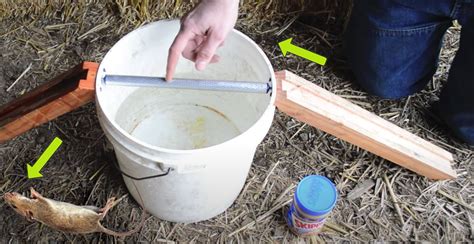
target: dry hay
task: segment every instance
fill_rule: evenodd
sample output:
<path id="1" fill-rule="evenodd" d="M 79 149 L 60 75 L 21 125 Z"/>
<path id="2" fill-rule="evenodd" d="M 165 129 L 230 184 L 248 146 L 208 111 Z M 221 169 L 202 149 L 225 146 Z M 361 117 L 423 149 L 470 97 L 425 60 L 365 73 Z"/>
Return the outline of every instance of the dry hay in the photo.
<path id="1" fill-rule="evenodd" d="M 97 4 L 103 5 L 111 11 L 117 11 L 123 19 L 135 25 L 158 18 L 173 18 L 181 16 L 188 11 L 198 0 L 180 0 L 176 1 L 166 0 L 107 0 L 103 1 L 95 0 L 65 0 L 61 1 L 55 0 L 39 0 L 35 1 L 21 0 L 2 0 L 0 3 L 0 19 L 11 17 L 18 18 L 29 16 L 39 16 L 49 18 L 54 17 L 60 12 L 63 21 L 67 21 L 69 17 L 78 11 L 82 13 L 87 7 Z M 315 1 L 305 0 L 242 0 L 240 4 L 241 19 L 247 19 L 258 20 L 272 18 L 277 16 L 286 15 L 293 12 L 330 11 L 336 11 L 338 15 L 345 15 L 351 4 L 350 0 Z"/>
<path id="2" fill-rule="evenodd" d="M 454 167 L 459 175 L 458 179 L 450 181 L 430 181 L 426 179 L 282 114 L 277 113 L 272 127 L 264 141 L 260 144 L 244 188 L 235 203 L 224 213 L 210 220 L 194 224 L 173 224 L 151 217 L 147 219 L 145 228 L 126 240 L 136 242 L 206 242 L 224 241 L 229 242 L 300 242 L 309 240 L 295 237 L 286 229 L 283 214 L 299 179 L 308 174 L 322 174 L 334 180 L 341 197 L 322 236 L 310 238 L 312 242 L 324 241 L 413 240 L 442 241 L 467 241 L 473 239 L 473 150 L 450 136 L 448 132 L 425 116 L 424 108 L 437 99 L 448 69 L 459 43 L 459 28 L 450 28 L 440 60 L 440 66 L 433 81 L 420 93 L 398 101 L 379 100 L 359 90 L 353 83 L 341 53 L 341 36 L 347 12 L 335 10 L 337 1 L 320 1 L 325 7 L 315 11 L 299 11 L 304 1 L 298 1 L 294 11 L 285 14 L 277 1 L 243 1 L 249 10 L 242 11 L 237 27 L 261 45 L 276 69 L 288 69 L 344 97 L 410 131 L 441 146 L 456 155 Z M 0 104 L 10 100 L 31 89 L 82 60 L 100 61 L 110 47 L 124 34 L 146 22 L 180 15 L 185 11 L 183 2 L 160 1 L 167 10 L 157 8 L 157 2 L 137 1 L 76 1 L 72 4 L 52 1 L 24 1 L 2 0 L 0 4 L 0 45 L 2 49 L 0 63 Z M 124 195 L 127 191 L 121 177 L 111 165 L 113 158 L 98 124 L 93 105 L 88 105 L 0 146 L 0 194 L 9 191 L 27 192 L 28 187 L 33 186 L 47 197 L 84 205 L 103 205 L 108 197 Z M 41 225 L 23 220 L 0 200 L 0 242 L 34 242 L 50 240 L 74 242 L 98 242 L 115 241 L 113 237 L 97 234 L 84 236 L 64 234 Z M 116 230 L 125 230 L 133 227 L 141 212 L 135 201 L 128 197 L 109 213 L 103 225 Z M 292 36 L 299 45 L 328 57 L 330 61 L 323 67 L 296 57 L 283 58 L 275 43 Z M 37 180 L 25 180 L 25 163 L 34 161 L 55 136 L 62 138 L 64 143 L 43 171 L 44 178 Z M 9 91 L 5 91 L 31 63 L 33 68 Z"/>

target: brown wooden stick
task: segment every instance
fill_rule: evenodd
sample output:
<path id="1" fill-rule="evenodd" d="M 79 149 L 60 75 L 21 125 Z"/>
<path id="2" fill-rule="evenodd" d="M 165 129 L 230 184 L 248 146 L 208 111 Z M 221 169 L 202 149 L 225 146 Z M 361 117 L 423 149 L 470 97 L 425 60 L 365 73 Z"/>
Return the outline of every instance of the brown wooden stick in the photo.
<path id="1" fill-rule="evenodd" d="M 83 62 L 70 70 L 56 77 L 50 81 L 23 95 L 7 104 L 0 107 L 0 144 L 26 132 L 31 129 L 56 118 L 61 115 L 74 110 L 87 103 L 93 100 L 95 92 L 95 79 L 98 67 L 98 64 L 93 62 Z"/>
<path id="2" fill-rule="evenodd" d="M 451 179 L 456 177 L 456 172 L 451 168 L 452 154 L 437 146 L 387 121 L 364 109 L 292 73 L 288 71 L 280 71 L 275 73 L 277 78 L 277 89 L 276 106 L 283 112 L 297 119 L 362 148 L 420 174 L 432 179 Z"/>

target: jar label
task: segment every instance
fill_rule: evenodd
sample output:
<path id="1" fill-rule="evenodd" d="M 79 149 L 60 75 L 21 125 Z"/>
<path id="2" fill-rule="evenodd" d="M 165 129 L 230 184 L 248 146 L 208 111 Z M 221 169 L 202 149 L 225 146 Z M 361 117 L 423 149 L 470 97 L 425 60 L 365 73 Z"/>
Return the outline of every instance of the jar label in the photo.
<path id="1" fill-rule="evenodd" d="M 292 205 L 289 210 L 287 216 L 287 220 L 288 224 L 293 231 L 294 232 L 299 235 L 306 235 L 315 234 L 319 232 L 322 228 L 326 219 L 327 218 L 321 218 L 317 220 L 311 220 L 300 217 L 296 211 L 295 210 L 294 205 Z"/>

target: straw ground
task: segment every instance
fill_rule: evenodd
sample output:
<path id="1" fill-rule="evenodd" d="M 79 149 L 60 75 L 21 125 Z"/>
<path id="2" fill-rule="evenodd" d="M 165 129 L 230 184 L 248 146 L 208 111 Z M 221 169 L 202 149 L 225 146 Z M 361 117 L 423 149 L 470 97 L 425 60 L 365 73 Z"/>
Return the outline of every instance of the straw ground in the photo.
<path id="1" fill-rule="evenodd" d="M 288 69 L 414 133 L 446 149 L 455 155 L 454 167 L 460 177 L 451 181 L 431 181 L 383 160 L 374 155 L 279 113 L 275 115 L 274 123 L 265 140 L 260 144 L 244 188 L 235 203 L 224 213 L 210 220 L 194 224 L 173 224 L 149 216 L 142 231 L 125 240 L 135 242 L 296 242 L 393 240 L 402 241 L 466 241 L 474 239 L 473 185 L 474 151 L 455 139 L 442 127 L 427 116 L 426 108 L 437 99 L 458 46 L 460 27 L 451 28 L 446 35 L 439 68 L 434 78 L 422 92 L 398 101 L 381 100 L 367 94 L 355 85 L 342 53 L 341 38 L 350 8 L 347 1 L 319 1 L 319 6 L 313 6 L 307 1 L 263 1 L 243 1 L 237 28 L 255 40 L 265 51 L 276 70 Z M 143 24 L 156 20 L 181 16 L 193 3 L 178 1 L 47 1 L 24 1 L 2 0 L 0 4 L 0 103 L 4 103 L 28 91 L 83 60 L 100 61 L 113 44 L 123 35 Z M 108 197 L 121 196 L 127 192 L 120 174 L 113 169 L 111 155 L 91 104 L 42 126 L 0 146 L 0 194 L 10 191 L 25 192 L 32 185 L 46 197 L 82 205 L 103 205 Z M 307 239 L 298 238 L 288 231 L 283 215 L 298 181 L 307 174 L 321 174 L 331 178 L 336 184 L 341 197 L 322 235 Z M 120 242 L 121 240 L 103 234 L 81 235 L 64 234 L 37 223 L 26 222 L 0 200 L 0 241 L 14 243 L 56 241 L 63 242 Z M 115 230 L 130 230 L 139 220 L 141 209 L 129 196 L 115 207 L 104 220 L 104 225 Z M 45 177 L 38 180 L 26 180 L 25 164 L 35 160 L 55 136 L 62 138 L 65 142 L 42 172 Z M 320 66 L 294 56 L 282 57 L 276 43 L 292 36 L 296 44 L 326 56 L 331 61 L 325 66 Z M 31 63 L 31 68 L 13 85 Z"/>

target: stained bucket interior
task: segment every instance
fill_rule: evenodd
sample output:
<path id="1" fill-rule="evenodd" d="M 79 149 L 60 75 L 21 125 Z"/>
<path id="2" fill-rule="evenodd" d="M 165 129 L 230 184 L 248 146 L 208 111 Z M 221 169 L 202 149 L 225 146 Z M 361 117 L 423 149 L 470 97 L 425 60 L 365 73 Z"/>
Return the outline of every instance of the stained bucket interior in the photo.
<path id="1" fill-rule="evenodd" d="M 99 84 L 97 98 L 106 117 L 124 133 L 129 135 L 134 139 L 150 145 L 162 148 L 183 150 L 198 149 L 213 146 L 232 139 L 248 130 L 259 120 L 265 111 L 273 103 L 270 94 L 260 94 L 214 91 L 205 91 L 174 89 L 109 86 Z M 164 77 L 165 73 L 168 50 L 179 28 L 179 21 L 167 21 L 150 24 L 132 32 L 123 38 L 111 49 L 102 62 L 98 77 L 104 74 L 115 74 L 149 76 L 159 76 Z M 268 82 L 271 76 L 268 62 L 251 41 L 239 33 L 235 32 L 229 35 L 223 47 L 217 50 L 221 60 L 217 63 L 209 65 L 204 71 L 196 71 L 193 63 L 181 57 L 176 69 L 175 78 L 234 80 L 264 82 Z"/>

